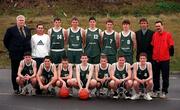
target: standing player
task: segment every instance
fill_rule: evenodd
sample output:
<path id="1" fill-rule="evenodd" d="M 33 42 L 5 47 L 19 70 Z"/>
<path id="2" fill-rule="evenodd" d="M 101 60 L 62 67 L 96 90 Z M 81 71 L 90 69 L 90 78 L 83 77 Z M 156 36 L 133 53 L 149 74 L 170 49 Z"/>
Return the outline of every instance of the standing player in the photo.
<path id="1" fill-rule="evenodd" d="M 117 31 L 116 33 L 113 29 L 113 21 L 109 19 L 109 20 L 106 21 L 106 29 L 102 34 L 103 38 L 102 36 L 102 51 L 101 53 L 105 54 L 108 58 L 108 62 L 111 64 L 116 62 L 116 57 L 117 49 L 119 42 Z"/>
<path id="2" fill-rule="evenodd" d="M 19 84 L 22 89 L 21 94 L 25 95 L 29 90 L 28 91 L 25 87 L 28 83 L 32 83 L 31 84 L 34 88 L 36 84 L 36 71 L 37 73 L 36 65 L 36 61 L 33 60 L 30 52 L 25 52 L 24 54 L 24 58 L 25 59 L 21 60 L 18 70 L 18 77 L 16 79 L 17 83 Z M 31 92 L 32 92 L 32 95 L 35 95 L 35 89 L 33 88 Z"/>
<path id="3" fill-rule="evenodd" d="M 51 63 L 51 58 L 49 56 L 45 56 L 44 58 L 44 62 L 41 64 L 37 74 L 37 77 L 38 83 L 40 87 L 40 89 L 46 92 L 51 92 L 51 94 L 55 95 L 53 94 L 55 94 L 55 89 L 54 91 L 53 85 L 55 85 L 55 83 L 57 80 L 57 76 L 56 67 L 55 65 Z"/>
<path id="4" fill-rule="evenodd" d="M 78 18 L 74 17 L 73 17 L 71 21 L 71 26 L 73 27 L 68 28 L 67 31 L 68 36 L 67 40 L 68 38 L 67 42 L 68 44 L 67 55 L 70 62 L 70 63 L 75 64 L 79 64 L 80 62 L 80 58 L 83 51 L 84 34 L 84 29 L 83 29 L 79 27 L 78 28 L 79 22 Z"/>
<path id="5" fill-rule="evenodd" d="M 134 96 L 131 97 L 132 101 L 133 100 L 139 99 L 140 95 L 141 95 L 139 90 L 142 89 L 144 93 L 144 99 L 147 100 L 152 100 L 151 96 L 150 96 L 149 92 L 151 92 L 153 86 L 152 73 L 152 66 L 150 62 L 147 62 L 147 54 L 145 53 L 140 53 L 139 57 L 139 61 L 141 62 L 138 62 L 133 65 L 134 79 L 133 85 L 136 92 Z"/>
<path id="6" fill-rule="evenodd" d="M 119 36 L 120 34 L 120 48 L 118 50 L 118 55 L 123 54 L 125 56 L 126 60 L 126 62 L 130 63 L 132 66 L 133 62 L 133 49 L 136 49 L 136 37 L 134 32 L 130 30 L 130 22 L 127 18 L 125 21 L 124 19 L 122 23 L 123 29 L 123 30 L 124 31 L 120 32 Z"/>
<path id="7" fill-rule="evenodd" d="M 55 18 L 54 21 L 54 27 L 49 29 L 48 32 L 49 37 L 50 35 L 50 55 L 52 59 L 52 62 L 56 64 L 59 64 L 61 61 L 62 57 L 66 55 L 65 52 L 64 45 L 66 44 L 64 43 L 66 36 L 65 38 L 65 34 L 66 30 L 65 29 L 61 27 L 61 19 L 59 18 Z"/>
<path id="8" fill-rule="evenodd" d="M 80 88 L 78 89 L 80 89 L 84 88 L 88 90 L 91 89 L 95 88 L 97 83 L 98 82 L 94 79 L 92 79 L 94 69 L 93 65 L 89 64 L 88 62 L 88 58 L 86 54 L 82 54 L 81 57 L 81 64 L 76 65 L 76 84 L 77 84 L 76 86 Z"/>
<path id="9" fill-rule="evenodd" d="M 124 98 L 126 98 L 130 97 L 130 93 L 129 93 L 133 83 L 131 79 L 132 78 L 131 74 L 132 74 L 131 70 L 131 66 L 128 62 L 127 64 L 125 57 L 123 55 L 119 55 L 117 60 L 118 60 L 117 62 L 112 65 L 112 81 L 110 83 L 111 88 L 114 90 L 114 94 L 113 98 L 117 98 L 119 97 L 119 93 L 122 92 L 123 92 L 124 96 Z M 122 89 L 125 89 L 125 91 L 120 90 Z"/>
<path id="10" fill-rule="evenodd" d="M 97 28 L 96 27 L 96 19 L 94 17 L 90 17 L 89 20 L 89 28 L 85 30 L 86 39 L 85 43 L 86 42 L 85 48 L 84 50 L 87 55 L 89 59 L 88 62 L 92 64 L 98 64 L 100 59 L 101 47 L 101 30 Z"/>
<path id="11" fill-rule="evenodd" d="M 102 94 L 102 95 L 106 94 L 103 92 L 105 92 L 104 89 L 105 88 L 109 89 L 110 75 L 111 69 L 111 64 L 108 63 L 108 61 L 107 56 L 103 55 L 101 55 L 100 59 L 100 63 L 95 66 L 95 76 L 97 83 L 96 89 L 97 87 L 96 95 L 98 96 Z"/>

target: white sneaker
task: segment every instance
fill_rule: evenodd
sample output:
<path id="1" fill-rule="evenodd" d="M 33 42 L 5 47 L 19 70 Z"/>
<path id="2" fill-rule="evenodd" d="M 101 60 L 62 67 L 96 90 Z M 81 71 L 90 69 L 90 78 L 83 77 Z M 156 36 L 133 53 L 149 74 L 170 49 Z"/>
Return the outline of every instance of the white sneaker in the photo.
<path id="1" fill-rule="evenodd" d="M 147 94 L 144 94 L 144 99 L 149 101 L 152 100 L 152 99 L 149 93 L 145 93 Z"/>
<path id="2" fill-rule="evenodd" d="M 151 95 L 151 97 L 155 98 L 160 97 L 160 92 L 158 90 L 157 92 L 153 92 Z"/>
<path id="3" fill-rule="evenodd" d="M 131 99 L 132 100 L 136 100 L 140 98 L 140 94 L 136 94 L 132 96 Z"/>
<path id="4" fill-rule="evenodd" d="M 163 92 L 160 96 L 160 98 L 164 99 L 167 98 L 165 93 Z"/>

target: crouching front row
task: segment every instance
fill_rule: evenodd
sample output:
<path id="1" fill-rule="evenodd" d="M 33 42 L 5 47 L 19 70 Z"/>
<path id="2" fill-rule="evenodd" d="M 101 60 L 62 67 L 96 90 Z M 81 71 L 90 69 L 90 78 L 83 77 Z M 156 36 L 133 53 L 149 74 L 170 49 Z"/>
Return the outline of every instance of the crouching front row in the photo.
<path id="1" fill-rule="evenodd" d="M 32 58 L 30 53 L 26 53 L 24 56 L 24 60 L 22 60 L 19 67 L 17 81 L 20 86 L 21 90 L 21 94 L 26 94 L 31 93 L 35 95 L 35 91 L 42 91 L 39 93 L 43 94 L 60 95 L 63 97 L 71 95 L 75 96 L 77 92 L 82 99 L 83 99 L 93 96 L 99 97 L 103 97 L 122 98 L 135 100 L 135 99 L 143 98 L 147 100 L 152 100 L 152 99 L 149 93 L 151 92 L 153 84 L 152 77 L 152 67 L 151 63 L 147 62 L 147 56 L 145 53 L 141 53 L 139 57 L 139 62 L 134 63 L 132 66 L 126 62 L 125 56 L 121 55 L 117 57 L 117 62 L 112 65 L 108 63 L 107 55 L 102 55 L 100 58 L 100 63 L 95 65 L 88 63 L 88 58 L 86 54 L 82 54 L 80 59 L 82 63 L 76 64 L 75 69 L 71 69 L 74 67 L 69 62 L 66 57 L 62 58 L 61 63 L 57 67 L 51 62 L 51 58 L 48 56 L 45 57 L 43 62 L 40 66 L 37 73 L 36 66 L 36 62 Z M 27 85 L 31 85 L 32 87 L 31 92 L 28 92 Z"/>

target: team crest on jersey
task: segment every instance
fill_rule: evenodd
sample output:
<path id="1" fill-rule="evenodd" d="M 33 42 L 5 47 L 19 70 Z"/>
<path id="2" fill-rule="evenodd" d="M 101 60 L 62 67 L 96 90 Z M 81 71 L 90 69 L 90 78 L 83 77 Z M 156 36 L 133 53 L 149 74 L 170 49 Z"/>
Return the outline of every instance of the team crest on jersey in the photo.
<path id="1" fill-rule="evenodd" d="M 37 44 L 38 45 L 44 45 L 44 44 L 41 39 Z"/>
<path id="2" fill-rule="evenodd" d="M 130 44 L 130 40 L 127 40 L 127 44 Z"/>

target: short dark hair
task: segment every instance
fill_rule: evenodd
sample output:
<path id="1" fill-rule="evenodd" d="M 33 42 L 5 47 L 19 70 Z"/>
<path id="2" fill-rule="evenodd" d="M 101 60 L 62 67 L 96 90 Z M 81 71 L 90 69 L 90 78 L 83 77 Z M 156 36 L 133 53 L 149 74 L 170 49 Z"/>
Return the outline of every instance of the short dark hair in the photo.
<path id="1" fill-rule="evenodd" d="M 145 56 L 147 59 L 147 54 L 145 52 L 141 52 L 139 55 L 139 59 L 141 56 Z"/>
<path id="2" fill-rule="evenodd" d="M 43 60 L 44 62 L 45 59 L 49 59 L 51 62 L 52 60 L 50 56 L 45 56 Z"/>
<path id="3" fill-rule="evenodd" d="M 117 56 L 117 60 L 118 59 L 122 57 L 126 58 L 125 57 L 124 54 L 121 54 Z"/>
<path id="4" fill-rule="evenodd" d="M 61 21 L 61 19 L 57 17 L 55 19 L 54 17 L 54 22 L 57 21 Z"/>
<path id="5" fill-rule="evenodd" d="M 107 23 L 105 24 L 110 23 L 114 24 L 113 20 L 109 19 L 105 22 Z"/>
<path id="6" fill-rule="evenodd" d="M 129 24 L 130 26 L 130 20 L 129 19 L 125 19 L 122 21 L 122 25 L 125 24 Z"/>
<path id="7" fill-rule="evenodd" d="M 24 55 L 25 56 L 31 56 L 31 52 L 27 51 L 29 52 L 25 52 Z"/>
<path id="8" fill-rule="evenodd" d="M 36 26 L 36 28 L 41 25 L 44 27 L 45 26 L 41 23 L 38 23 Z"/>
<path id="9" fill-rule="evenodd" d="M 87 54 L 86 53 L 82 53 L 81 56 L 82 57 L 83 56 L 87 56 Z"/>
<path id="10" fill-rule="evenodd" d="M 89 21 L 91 20 L 95 20 L 96 21 L 95 17 L 91 17 L 90 16 Z"/>
<path id="11" fill-rule="evenodd" d="M 67 56 L 63 56 L 62 59 L 62 61 L 68 61 L 69 63 L 69 60 Z"/>
<path id="12" fill-rule="evenodd" d="M 75 16 L 73 16 L 71 20 L 72 23 L 73 20 L 78 21 L 80 20 Z"/>
<path id="13" fill-rule="evenodd" d="M 155 24 L 160 23 L 161 23 L 162 26 L 163 24 L 164 23 L 160 20 L 159 20 L 155 22 Z"/>
<path id="14" fill-rule="evenodd" d="M 139 21 L 139 23 L 143 22 L 147 22 L 148 24 L 148 20 L 145 18 L 141 18 Z"/>
<path id="15" fill-rule="evenodd" d="M 104 54 L 105 55 L 101 55 L 100 58 L 100 59 L 104 59 L 108 60 L 107 56 Z"/>

